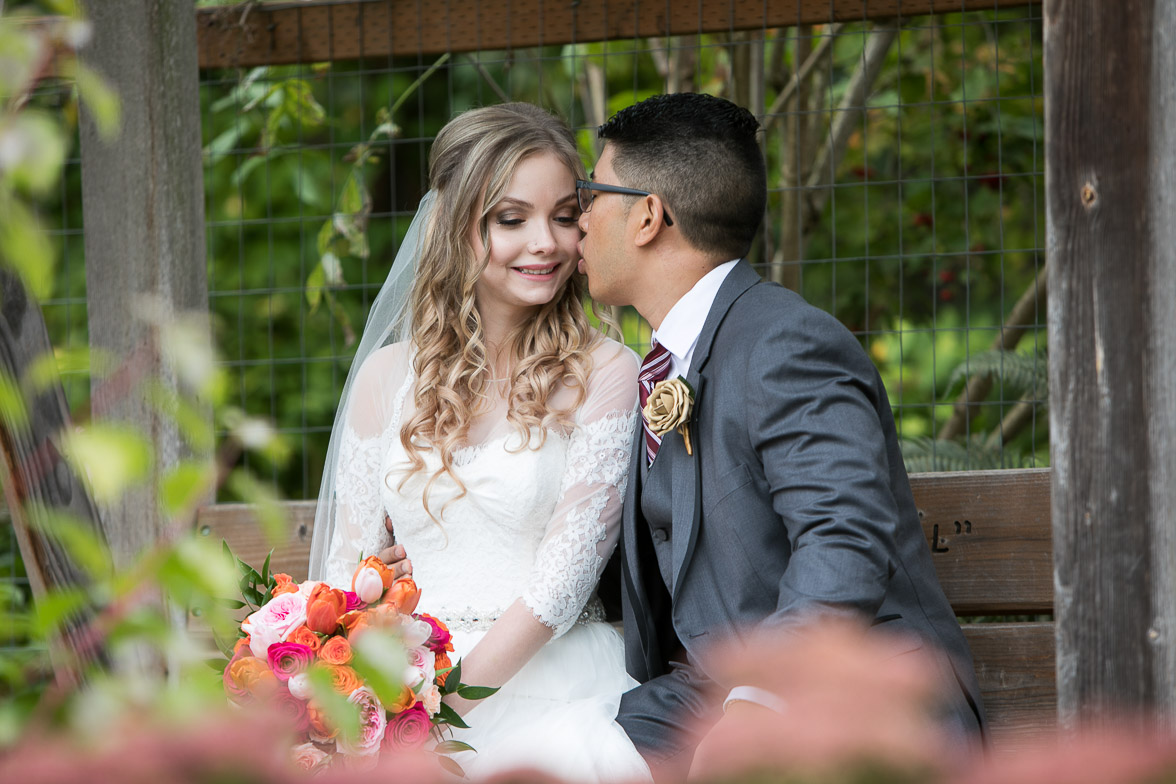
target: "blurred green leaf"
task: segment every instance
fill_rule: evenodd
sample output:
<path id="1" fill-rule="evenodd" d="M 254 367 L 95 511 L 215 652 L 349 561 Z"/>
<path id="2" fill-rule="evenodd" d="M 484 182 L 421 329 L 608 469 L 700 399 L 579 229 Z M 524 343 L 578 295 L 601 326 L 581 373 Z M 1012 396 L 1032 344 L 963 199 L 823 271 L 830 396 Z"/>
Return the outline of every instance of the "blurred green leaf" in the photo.
<path id="1" fill-rule="evenodd" d="M 117 425 L 102 423 L 94 423 L 62 434 L 63 453 L 77 474 L 88 483 L 97 501 L 109 503 L 115 501 L 130 487 L 146 478 L 150 472 L 153 462 L 151 446 L 142 436 Z"/>
<path id="2" fill-rule="evenodd" d="M 28 412 L 23 393 L 19 385 L 4 371 L 0 369 L 0 415 L 6 427 L 13 429 L 23 428 L 28 423 Z"/>
<path id="3" fill-rule="evenodd" d="M 35 636 L 41 639 L 46 639 L 55 632 L 66 622 L 90 604 L 89 592 L 80 587 L 72 586 L 51 589 L 35 601 L 33 606 L 32 631 Z"/>
<path id="4" fill-rule="evenodd" d="M 31 504 L 27 507 L 25 516 L 29 525 L 60 544 L 72 561 L 94 580 L 99 581 L 109 578 L 113 569 L 113 558 L 102 534 L 89 523 L 62 509 L 43 506 L 39 504 Z"/>
<path id="5" fill-rule="evenodd" d="M 202 499 L 208 496 L 214 485 L 216 476 L 215 466 L 209 460 L 183 460 L 165 473 L 161 480 L 160 497 L 164 512 L 169 517 L 174 518 L 183 513 L 195 510 Z"/>
<path id="6" fill-rule="evenodd" d="M 284 509 L 272 486 L 261 483 L 251 474 L 239 469 L 230 473 L 226 485 L 244 501 L 255 505 L 254 511 L 268 542 L 273 546 L 286 542 L 289 525 Z"/>
<path id="7" fill-rule="evenodd" d="M 334 690 L 330 673 L 322 667 L 312 666 L 307 672 L 313 692 L 312 703 L 322 710 L 329 725 L 339 729 L 344 738 L 356 739 L 359 735 L 359 711 L 358 706 L 348 701 L 347 697 L 339 694 Z"/>
<path id="8" fill-rule="evenodd" d="M 0 260 L 15 272 L 33 298 L 42 301 L 50 297 L 54 280 L 56 254 L 36 215 L 19 201 L 0 192 Z"/>
<path id="9" fill-rule="evenodd" d="M 89 111 L 94 120 L 100 135 L 107 140 L 113 139 L 119 131 L 121 110 L 119 95 L 96 73 L 79 61 L 73 61 L 72 73 L 80 98 Z"/>

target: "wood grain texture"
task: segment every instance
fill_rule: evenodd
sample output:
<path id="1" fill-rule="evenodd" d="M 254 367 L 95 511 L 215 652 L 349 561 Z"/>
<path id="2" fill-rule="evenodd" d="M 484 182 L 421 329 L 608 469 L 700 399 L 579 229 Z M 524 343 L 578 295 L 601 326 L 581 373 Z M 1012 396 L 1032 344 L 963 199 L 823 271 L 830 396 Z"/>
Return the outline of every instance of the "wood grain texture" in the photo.
<path id="1" fill-rule="evenodd" d="M 80 478 L 70 469 L 59 450 L 60 436 L 70 425 L 69 411 L 61 382 L 57 380 L 26 399 L 27 417 L 24 421 L 6 418 L 0 427 L 0 450 L 3 456 L 0 479 L 29 581 L 36 598 L 42 598 L 48 590 L 88 585 L 90 581 L 56 541 L 42 532 L 39 524 L 42 510 L 53 509 L 89 526 L 100 539 L 103 534 L 99 512 Z M 12 272 L 0 265 L 0 372 L 8 379 L 21 380 L 34 362 L 54 353 L 40 308 Z M 53 641 L 51 652 L 60 682 L 76 684 L 82 679 L 75 662 L 106 662 L 105 653 L 97 647 L 87 627 L 94 614 L 87 606 L 66 620 L 61 638 Z"/>
<path id="2" fill-rule="evenodd" d="M 642 37 L 716 33 L 822 23 L 854 21 L 1032 5 L 1022 0 L 759 0 L 702 0 L 690 3 L 654 3 L 635 0 L 581 0 L 577 2 L 514 0 L 505 7 L 477 0 L 422 3 L 415 0 L 354 0 L 347 2 L 272 3 L 264 7 L 200 9 L 197 16 L 201 68 L 215 68 L 332 61 L 374 57 L 437 55 L 447 52 L 468 52 Z"/>
<path id="3" fill-rule="evenodd" d="M 221 504 L 203 507 L 198 511 L 197 530 L 199 535 L 226 541 L 237 557 L 259 570 L 268 554 L 272 550 L 270 573 L 286 573 L 299 583 L 307 578 L 311 538 L 314 524 L 315 501 L 298 501 L 281 504 L 287 518 L 285 535 L 274 542 L 269 539 L 258 522 L 250 504 Z"/>
<path id="4" fill-rule="evenodd" d="M 912 474 L 911 484 L 938 575 L 947 597 L 959 616 L 1053 613 L 1053 561 L 1051 533 L 1049 468 L 1020 470 Z"/>
<path id="5" fill-rule="evenodd" d="M 1176 275 L 1172 205 L 1176 102 L 1171 40 L 1176 36 L 1176 13 L 1166 0 L 1064 0 L 1045 3 L 1045 89 L 1047 246 L 1053 273 L 1048 307 L 1052 492 L 1057 590 L 1059 716 L 1064 725 L 1119 711 L 1159 712 L 1176 722 L 1176 490 L 1173 486 L 1176 457 L 1176 310 L 1172 291 Z"/>
<path id="6" fill-rule="evenodd" d="M 964 624 L 963 630 L 971 648 L 991 730 L 994 747 L 1003 753 L 1025 747 L 1057 724 L 1054 623 L 1040 623 Z"/>

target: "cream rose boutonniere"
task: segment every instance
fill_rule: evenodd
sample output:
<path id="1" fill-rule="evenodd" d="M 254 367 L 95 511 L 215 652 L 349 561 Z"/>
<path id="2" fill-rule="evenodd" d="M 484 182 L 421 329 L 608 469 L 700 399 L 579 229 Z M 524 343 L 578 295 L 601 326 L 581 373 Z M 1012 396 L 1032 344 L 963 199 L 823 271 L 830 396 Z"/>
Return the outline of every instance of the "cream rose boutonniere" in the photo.
<path id="1" fill-rule="evenodd" d="M 675 428 L 683 437 L 688 455 L 692 455 L 692 448 L 689 432 L 689 421 L 694 403 L 693 390 L 681 376 L 674 379 L 665 380 L 658 383 L 652 389 L 642 412 L 652 432 L 660 438 Z"/>

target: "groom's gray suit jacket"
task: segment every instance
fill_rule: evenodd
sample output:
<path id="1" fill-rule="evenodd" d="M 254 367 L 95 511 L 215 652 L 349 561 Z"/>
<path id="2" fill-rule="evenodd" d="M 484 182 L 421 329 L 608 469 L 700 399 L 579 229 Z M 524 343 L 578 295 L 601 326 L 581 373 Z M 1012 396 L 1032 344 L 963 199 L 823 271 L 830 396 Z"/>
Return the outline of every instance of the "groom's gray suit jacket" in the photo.
<path id="1" fill-rule="evenodd" d="M 713 641 L 740 637 L 756 626 L 789 625 L 810 614 L 852 611 L 884 629 L 903 632 L 936 652 L 943 677 L 951 683 L 944 718 L 958 729 L 976 731 L 984 722 L 970 651 L 935 575 L 901 456 L 888 400 L 878 372 L 857 341 L 839 322 L 786 288 L 763 282 L 748 262 L 741 261 L 729 272 L 714 301 L 695 348 L 687 380 L 695 392 L 689 429 L 694 454 L 689 456 L 678 432 L 666 434 L 653 465 L 646 469 L 642 428 L 634 439 L 621 542 L 622 600 L 628 670 L 642 685 L 625 695 L 618 719 L 647 756 L 667 756 L 675 745 L 674 732 L 694 717 L 717 717 L 717 703 L 734 684 L 709 684 L 704 653 Z M 687 668 L 669 663 L 685 649 Z"/>

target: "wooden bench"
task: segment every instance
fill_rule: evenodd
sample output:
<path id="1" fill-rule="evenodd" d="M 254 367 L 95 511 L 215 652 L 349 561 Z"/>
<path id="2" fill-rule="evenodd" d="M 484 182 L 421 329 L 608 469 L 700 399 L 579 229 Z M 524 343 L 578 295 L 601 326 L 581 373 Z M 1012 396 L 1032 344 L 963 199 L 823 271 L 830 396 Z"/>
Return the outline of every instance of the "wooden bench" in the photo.
<path id="1" fill-rule="evenodd" d="M 1023 746 L 1038 732 L 1053 727 L 1056 721 L 1055 641 L 1053 621 L 974 622 L 994 617 L 1053 615 L 1053 572 L 1050 515 L 1050 476 L 1048 468 L 1024 470 L 921 474 L 911 475 L 912 486 L 941 584 L 961 621 L 973 653 L 996 750 L 1007 751 Z M 218 505 L 202 508 L 197 524 L 201 534 L 225 539 L 239 557 L 258 568 L 271 548 L 246 505 Z M 290 524 L 287 540 L 274 548 L 270 570 L 284 572 L 301 581 L 306 576 L 315 505 L 313 501 L 298 501 L 285 504 Z"/>

